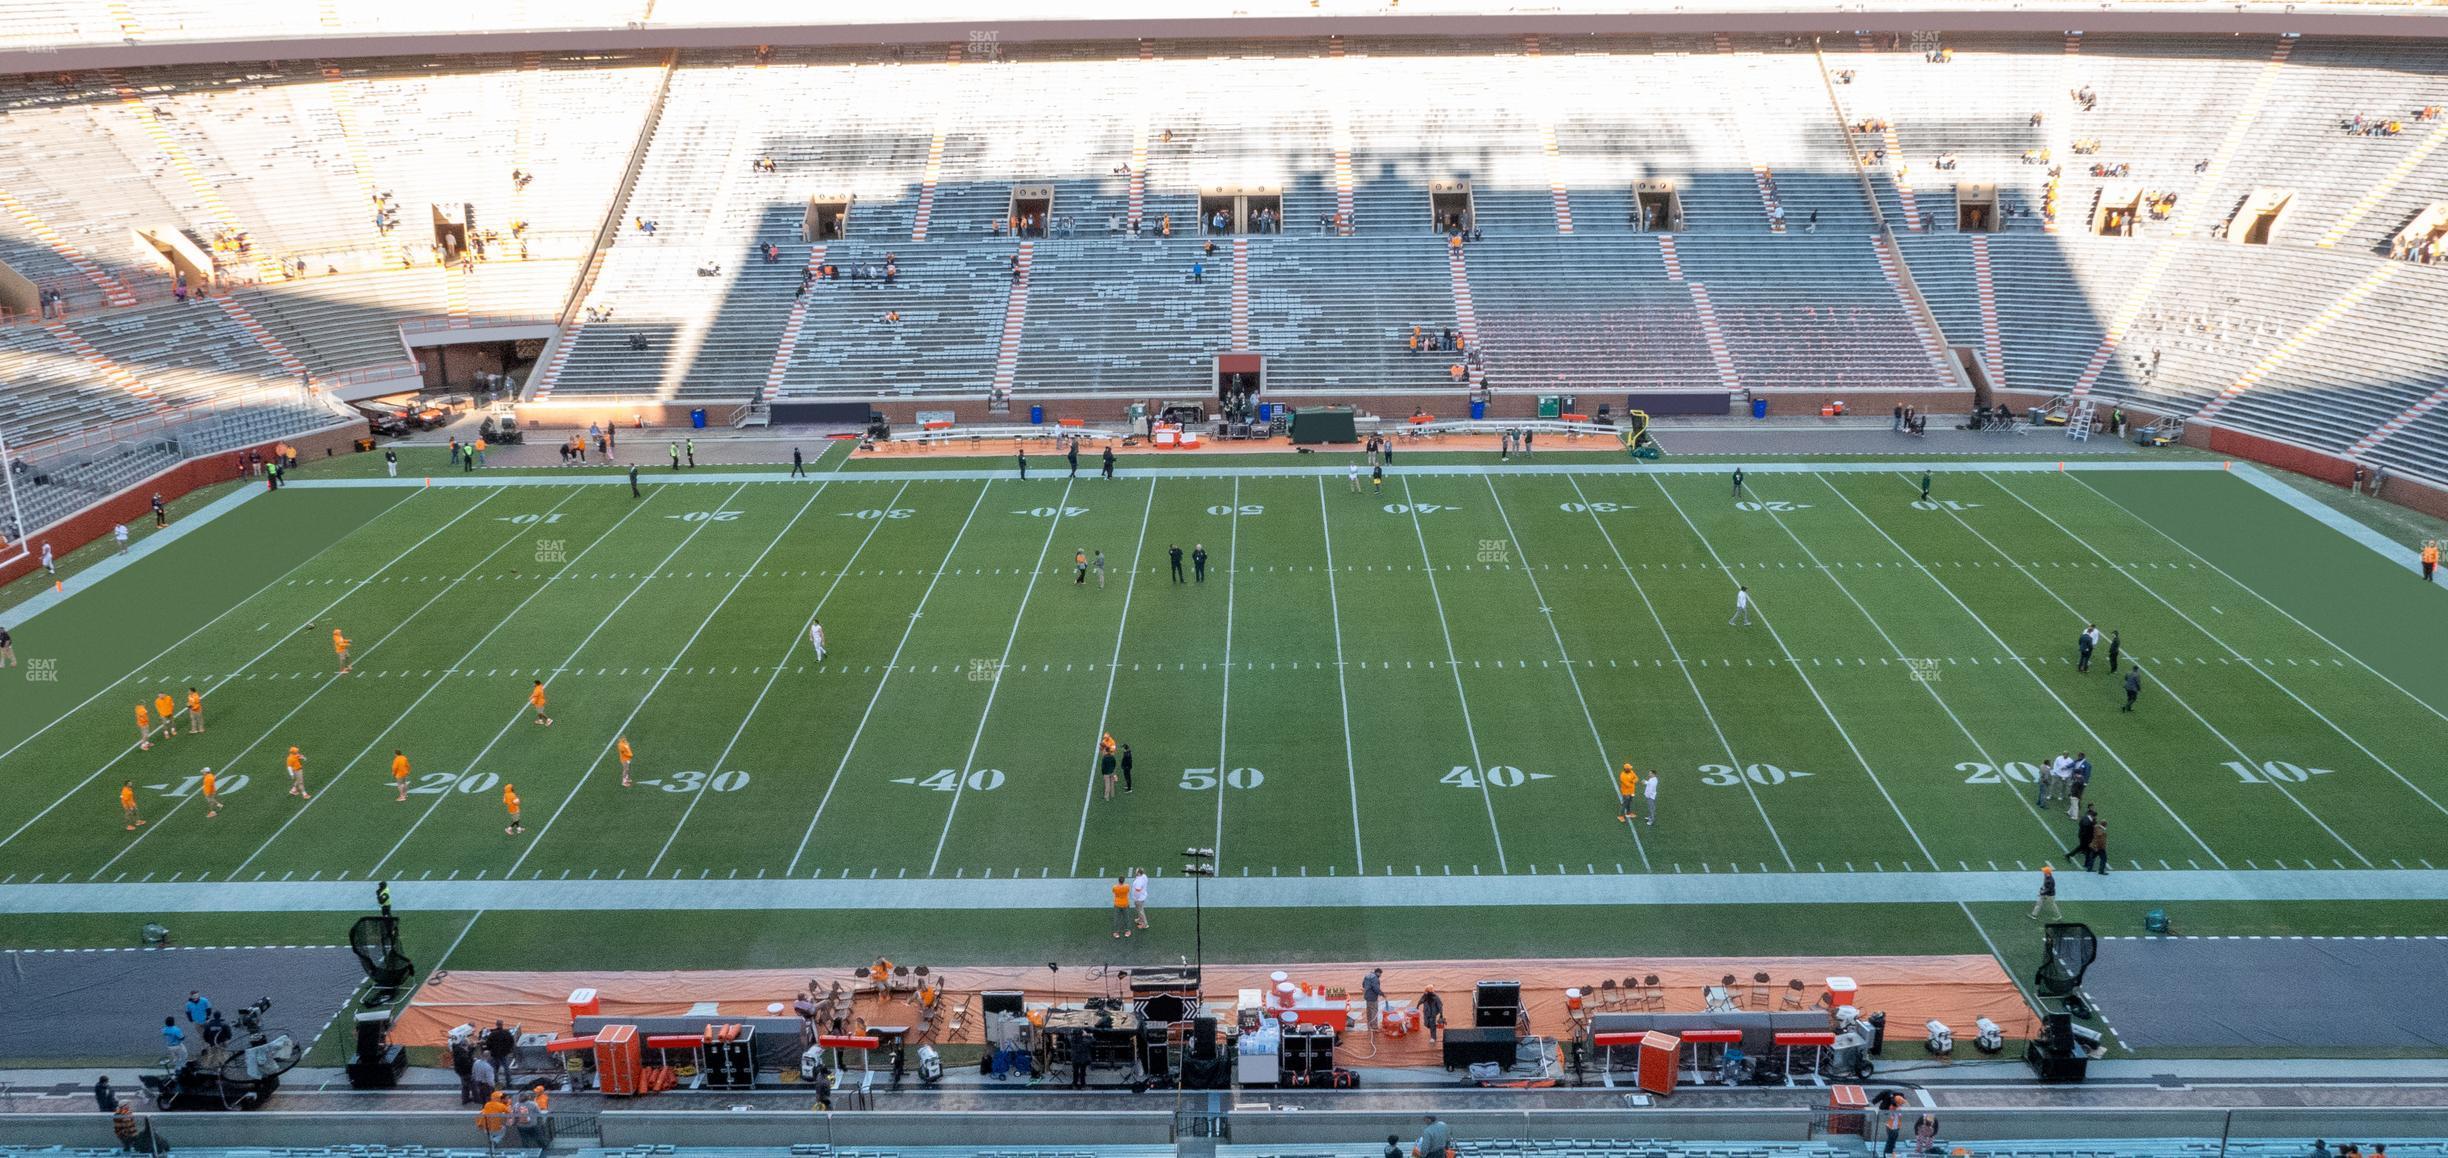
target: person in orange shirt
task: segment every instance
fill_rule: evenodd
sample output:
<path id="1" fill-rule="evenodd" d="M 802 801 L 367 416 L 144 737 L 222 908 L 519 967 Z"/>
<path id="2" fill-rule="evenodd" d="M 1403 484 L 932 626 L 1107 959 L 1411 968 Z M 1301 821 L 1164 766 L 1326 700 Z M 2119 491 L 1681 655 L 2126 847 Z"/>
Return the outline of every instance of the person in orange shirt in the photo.
<path id="1" fill-rule="evenodd" d="M 396 802 L 405 803 L 410 772 L 410 765 L 402 750 L 395 749 L 394 757 L 391 763 L 391 774 L 396 788 Z"/>
<path id="2" fill-rule="evenodd" d="M 176 736 L 175 720 L 176 702 L 168 692 L 157 694 L 154 707 L 160 722 L 160 728 L 165 735 Z"/>
<path id="3" fill-rule="evenodd" d="M 1111 893 L 1114 925 L 1111 937 L 1117 939 L 1129 938 L 1132 934 L 1132 923 L 1130 915 L 1130 885 L 1127 877 L 1121 877 L 1110 888 Z"/>
<path id="4" fill-rule="evenodd" d="M 1640 778 L 1633 765 L 1627 761 L 1622 765 L 1618 775 L 1620 810 L 1619 820 L 1627 824 L 1631 822 L 1640 798 Z"/>
<path id="5" fill-rule="evenodd" d="M 535 725 L 550 726 L 555 721 L 546 714 L 547 698 L 544 683 L 539 679 L 534 682 L 529 698 L 530 703 L 535 711 Z"/>
<path id="6" fill-rule="evenodd" d="M 515 836 L 523 833 L 524 829 L 521 820 L 521 802 L 513 784 L 504 783 L 502 799 L 510 821 L 505 830 L 506 834 Z"/>
<path id="7" fill-rule="evenodd" d="M 222 806 L 218 790 L 218 781 L 214 772 L 208 767 L 203 770 L 201 775 L 200 794 L 207 805 L 207 819 L 216 818 Z"/>
<path id="8" fill-rule="evenodd" d="M 621 783 L 624 788 L 632 786 L 630 767 L 634 752 L 624 735 L 618 739 L 616 750 L 621 772 Z"/>
<path id="9" fill-rule="evenodd" d="M 141 700 L 134 708 L 136 724 L 139 730 L 139 750 L 149 750 L 152 731 L 150 711 Z"/>
<path id="10" fill-rule="evenodd" d="M 306 788 L 303 771 L 304 760 L 297 746 L 290 746 L 284 762 L 290 782 L 289 794 L 305 799 L 311 799 L 311 795 Z"/>
<path id="11" fill-rule="evenodd" d="M 1110 755 L 1116 752 L 1117 745 L 1115 740 L 1108 732 L 1100 735 L 1098 746 L 1100 754 Z"/>
<path id="12" fill-rule="evenodd" d="M 510 1107 L 497 1090 L 491 1094 L 476 1117 L 476 1123 L 480 1132 L 486 1139 L 490 1147 L 499 1147 L 503 1141 L 510 1121 Z"/>
<path id="13" fill-rule="evenodd" d="M 204 730 L 202 715 L 202 703 L 199 691 L 192 686 L 187 690 L 186 703 L 191 725 L 190 730 L 192 734 L 201 734 Z"/>
<path id="14" fill-rule="evenodd" d="M 333 646 L 338 659 L 339 674 L 348 674 L 350 670 L 350 650 L 351 644 L 340 628 L 334 628 L 332 634 Z"/>
<path id="15" fill-rule="evenodd" d="M 2422 575 L 2425 582 L 2434 582 L 2433 577 L 2440 559 L 2440 546 L 2438 540 L 2426 540 L 2421 552 Z"/>
<path id="16" fill-rule="evenodd" d="M 119 798 L 123 811 L 126 831 L 134 831 L 146 823 L 139 813 L 137 799 L 132 780 L 124 782 L 119 792 Z"/>

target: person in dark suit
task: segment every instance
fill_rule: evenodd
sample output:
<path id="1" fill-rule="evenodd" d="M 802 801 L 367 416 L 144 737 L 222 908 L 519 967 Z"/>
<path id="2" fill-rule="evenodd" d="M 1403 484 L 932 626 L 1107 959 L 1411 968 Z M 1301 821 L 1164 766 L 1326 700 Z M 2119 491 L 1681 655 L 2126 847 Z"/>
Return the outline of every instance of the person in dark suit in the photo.
<path id="1" fill-rule="evenodd" d="M 1071 1089 L 1086 1089 L 1088 1072 L 1093 1058 L 1093 1042 L 1087 1030 L 1073 1030 L 1070 1040 L 1070 1058 L 1072 1069 Z"/>
<path id="2" fill-rule="evenodd" d="M 1172 580 L 1176 583 L 1184 583 L 1183 560 L 1183 550 L 1176 544 L 1172 544 L 1169 549 Z"/>

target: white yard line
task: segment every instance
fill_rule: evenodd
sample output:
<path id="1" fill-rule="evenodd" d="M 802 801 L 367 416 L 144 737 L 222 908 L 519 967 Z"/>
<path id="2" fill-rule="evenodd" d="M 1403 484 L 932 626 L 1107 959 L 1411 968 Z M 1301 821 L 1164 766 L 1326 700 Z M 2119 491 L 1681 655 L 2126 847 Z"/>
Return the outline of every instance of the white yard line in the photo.
<path id="1" fill-rule="evenodd" d="M 1751 612 L 1768 632 L 1789 665 L 1797 674 L 1882 797 L 1886 800 L 1916 846 L 1935 870 L 1939 863 L 1885 786 L 1865 755 L 1808 675 L 1806 669 L 1787 645 L 1755 600 L 1751 606 Z M 1715 547 L 1699 529 L 1660 479 L 1652 478 L 1653 482 L 1725 574 L 1729 581 L 1734 581 L 1733 573 Z"/>
<path id="2" fill-rule="evenodd" d="M 2080 478 L 2078 473 L 2066 471 L 2066 477 L 2087 489 L 2128 517 L 2168 541 L 2200 563 L 2275 611 L 2361 668 L 2390 686 L 2444 722 L 2448 722 L 2448 713 L 2418 696 L 2320 632 L 2306 624 L 2282 606 L 2276 603 L 2185 544 Z M 2013 493 L 2012 489 L 1992 479 L 1992 484 Z"/>
<path id="3" fill-rule="evenodd" d="M 458 669 L 476 656 L 491 637 L 514 619 L 523 608 L 573 567 L 576 563 L 653 500 L 650 495 L 645 501 L 635 503 L 588 547 L 569 559 L 561 568 L 543 582 L 473 644 L 455 661 L 441 671 L 441 678 L 432 683 L 398 714 L 395 719 L 378 732 L 354 758 L 340 765 L 315 798 L 327 798 L 335 784 L 353 767 L 375 751 L 383 739 L 401 726 L 418 705 L 444 686 Z M 234 880 L 241 871 L 266 852 L 313 804 L 311 797 L 295 811 L 247 857 L 231 869 L 227 879 Z"/>
<path id="4" fill-rule="evenodd" d="M 1074 484 L 1067 479 L 1063 493 L 1058 498 L 1047 534 L 1013 617 L 1005 645 L 998 658 L 973 739 L 963 759 L 954 787 L 954 798 L 947 810 L 945 821 L 927 871 L 931 877 L 937 870 L 965 792 L 967 779 L 975 770 L 975 760 L 991 718 L 992 707 L 999 693 L 1006 667 L 1036 584 L 1042 576 L 1050 551 L 1066 513 L 1068 495 Z"/>
<path id="5" fill-rule="evenodd" d="M 2166 677 L 2167 666 L 2153 662 L 2154 678 L 2160 692 L 2194 718 L 2242 761 L 2255 768 L 2262 766 L 2176 692 Z M 2078 622 L 2088 624 L 2093 622 L 2046 583 L 1957 514 L 1950 510 L 1957 521 L 2063 608 Z M 2283 785 L 2273 778 L 2264 778 L 2317 825 L 2366 866 L 2374 863 Z M 2080 539 L 2030 503 L 2023 503 L 2027 508 L 2039 514 L 2069 538 L 2080 543 Z M 2134 660 L 2135 666 L 2140 667 L 2138 655 Z M 2129 650 L 2127 655 L 2137 655 Z"/>
<path id="6" fill-rule="evenodd" d="M 568 573 L 570 568 L 576 566 L 579 560 L 586 557 L 587 552 L 594 549 L 593 544 L 589 544 L 586 551 L 580 551 L 543 582 L 536 585 L 536 589 L 528 593 L 526 598 L 520 600 L 500 622 L 487 629 L 459 658 L 441 670 L 441 678 L 430 684 L 396 716 L 379 731 L 375 733 L 373 739 L 366 741 L 366 746 L 358 751 L 357 755 L 341 765 L 323 785 L 324 791 L 315 793 L 316 799 L 330 795 L 332 787 L 348 774 L 348 770 L 374 753 L 374 749 L 381 745 L 384 737 L 389 735 L 407 721 L 410 713 L 416 710 L 417 705 L 424 703 L 426 698 L 441 690 L 444 684 L 449 683 L 452 674 L 462 665 L 475 658 L 478 651 L 484 647 L 485 641 L 492 639 L 494 633 L 509 625 L 511 620 L 516 619 L 520 610 L 551 586 L 553 581 Z M 238 862 L 236 866 L 230 869 L 230 879 L 237 880 L 238 873 L 272 848 L 273 843 L 281 838 L 281 834 L 289 831 L 289 826 L 297 823 L 299 817 L 306 815 L 306 810 L 315 806 L 312 798 L 297 806 L 297 811 L 290 813 L 288 819 L 281 821 L 280 826 L 272 830 L 272 835 L 265 837 L 263 843 L 255 846 L 255 851 L 248 853 L 246 859 Z M 644 503 L 633 504 L 620 518 L 613 520 L 612 526 L 606 529 L 603 536 L 595 541 L 599 543 L 644 507 Z"/>
<path id="7" fill-rule="evenodd" d="M 1350 792 L 1356 870 L 1365 874 L 1366 864 L 1362 841 L 1355 752 L 1351 737 L 1348 692 L 1332 543 L 1331 521 L 1325 496 L 1324 477 L 1316 479 L 1321 506 L 1321 537 L 1324 544 L 1331 616 L 1335 645 L 1335 663 L 1348 784 Z"/>
<path id="8" fill-rule="evenodd" d="M 1909 663 L 1911 659 L 1877 619 L 1855 595 L 1839 576 L 1837 570 L 1826 565 L 1823 561 L 1768 502 L 1764 493 L 1758 493 L 1755 486 L 1752 491 L 1760 494 L 1760 505 L 1770 516 L 1771 521 L 1799 548 L 1821 574 L 1827 577 L 1886 645 L 1895 658 Z M 2003 768 L 2008 761 L 2008 757 L 1993 755 L 1937 691 L 1934 682 L 1927 680 L 1914 680 L 1956 727 L 1973 751 L 1992 763 L 1992 767 Z M 2043 832 L 2044 848 L 2053 850 L 2060 834 L 2051 828 L 2046 817 L 2034 810 L 2019 808 L 2016 810 L 2030 817 Z M 1918 564 L 1912 555 L 1874 523 L 1871 524 L 1899 555 Z M 2018 804 L 2023 797 L 2012 778 L 2000 775 L 1997 780 L 2011 794 L 2018 798 Z M 1956 598 L 1956 605 L 1985 630 L 1988 625 Z M 1940 583 L 1940 589 L 1952 599 L 1955 594 Z M 1869 517 L 1857 508 L 1852 509 L 1867 523 Z M 1935 581 L 1935 575 L 1922 566 L 1922 573 Z M 1999 646 L 2005 648 L 2004 642 L 1999 640 Z"/>
<path id="9" fill-rule="evenodd" d="M 527 843 L 504 874 L 515 873 L 543 840 L 559 817 L 576 798 L 596 770 L 673 670 L 695 645 L 706 629 L 748 579 L 805 515 L 830 484 L 831 478 L 817 484 L 815 490 L 784 524 L 781 530 L 739 574 L 735 581 L 675 654 L 673 662 L 666 665 L 649 686 L 645 695 L 630 710 L 606 742 L 604 748 L 582 774 L 579 782 L 565 795 L 533 839 Z M 712 790 L 703 783 L 692 794 L 681 816 L 647 870 L 650 876 L 660 863 L 695 807 Z M 721 753 L 706 769 L 708 780 L 721 774 L 725 761 L 764 697 L 763 690 Z M 778 660 L 765 686 L 768 692 L 782 670 L 782 661 L 787 659 L 798 638 L 809 629 L 804 621 L 786 642 L 785 655 Z M 849 567 L 846 560 L 827 590 L 828 598 L 833 587 L 837 587 Z M 870 539 L 886 520 L 878 518 L 867 534 Z M 813 621 L 815 613 L 812 609 L 809 621 Z M 866 541 L 863 537 L 860 545 L 863 550 Z"/>
<path id="10" fill-rule="evenodd" d="M 984 484 L 921 595 L 864 711 L 850 738 L 788 867 L 785 874 L 794 873 L 805 851 L 875 709 L 898 666 L 898 659 L 915 630 L 928 600 L 946 571 L 967 529 L 995 481 L 990 479 Z"/>
<path id="11" fill-rule="evenodd" d="M 707 518 L 696 523 L 665 557 L 644 573 L 644 577 L 632 586 L 613 607 L 603 614 L 565 658 L 548 670 L 556 672 L 569 668 L 604 627 L 617 620 L 622 609 L 640 592 L 650 586 L 660 572 L 672 562 L 700 534 L 715 523 L 715 519 Z M 456 791 L 437 794 L 425 811 L 417 816 L 394 844 L 366 873 L 370 876 L 377 875 L 408 842 L 427 820 L 439 811 L 440 806 L 454 795 Z M 477 769 L 493 748 L 518 725 L 519 720 L 529 711 L 528 703 L 522 701 L 520 708 L 511 713 L 493 737 L 472 757 L 461 771 L 462 776 Z M 720 513 L 750 485 L 744 483 L 713 506 L 710 513 Z M 554 581 L 567 572 L 565 568 L 539 587 L 529 598 L 549 588 Z M 608 531 L 589 546 L 588 550 L 611 538 Z M 685 652 L 685 645 L 681 652 L 675 653 L 674 664 Z M 643 504 L 639 503 L 632 506 L 631 514 Z M 504 788 L 509 787 L 508 777 L 504 777 Z M 573 556 L 572 565 L 577 561 Z M 514 608 L 513 617 L 518 613 Z"/>
<path id="12" fill-rule="evenodd" d="M 1406 478 L 1404 482 L 1404 505 L 1413 524 L 1421 554 L 1422 566 L 1427 576 L 1445 645 L 1448 670 L 1453 679 L 1472 756 L 1499 861 L 1500 872 L 1509 871 L 1502 842 L 1501 831 L 1486 782 L 1487 766 L 1481 754 L 1460 673 L 1459 663 L 1443 608 L 1434 570 L 1418 515 L 1417 506 Z"/>
<path id="13" fill-rule="evenodd" d="M 309 617 L 308 623 L 316 622 L 351 596 L 360 592 L 378 576 L 502 492 L 497 490 L 488 494 L 399 553 L 361 581 L 353 582 L 346 591 Z M 63 804 L 81 794 L 95 781 L 137 749 L 136 745 L 128 745 L 76 785 L 0 841 L 3 848 Z M 218 680 L 208 683 L 203 690 L 209 693 L 234 680 L 272 652 L 290 644 L 294 637 L 285 633 L 273 643 Z M 145 667 L 150 666 L 249 601 L 251 597 L 218 616 L 119 680 L 95 694 L 94 699 L 126 682 Z M 307 564 L 302 562 L 288 573 L 271 581 L 263 590 L 269 590 Z M 54 721 L 19 743 L 18 748 L 30 742 L 59 721 Z M 94 701 L 90 698 L 69 714 L 82 710 Z"/>
<path id="14" fill-rule="evenodd" d="M 1234 628 L 1234 597 L 1237 574 L 1237 532 L 1240 506 L 1239 502 L 1240 480 L 1235 478 L 1230 502 L 1232 512 L 1225 564 L 1227 600 L 1222 669 L 1222 698 L 1219 713 L 1219 753 L 1214 775 L 1216 797 L 1214 842 L 1210 848 L 1211 858 L 1220 864 L 1223 853 L 1223 825 L 1226 796 L 1229 790 L 1230 767 L 1227 755 L 1231 717 L 1229 709 L 1232 674 L 1232 647 Z"/>
<path id="15" fill-rule="evenodd" d="M 1107 732 L 1113 695 L 1118 679 L 1119 662 L 1128 625 L 1128 616 L 1144 550 L 1157 480 L 1151 478 L 1130 575 L 1125 591 L 1097 727 L 1097 734 L 1100 738 Z M 1092 747 L 1080 819 L 1075 837 L 1075 847 L 1069 873 L 1076 877 L 1084 848 L 1085 829 L 1098 786 L 1099 755 Z"/>
<path id="16" fill-rule="evenodd" d="M 360 654 L 369 655 L 406 628 L 422 614 L 496 557 L 503 550 L 527 537 L 531 532 L 530 526 L 515 526 L 510 536 L 439 589 L 427 600 L 359 652 L 351 652 L 352 666 Z M 277 736 L 284 725 L 324 692 L 347 681 L 337 676 L 321 681 L 258 736 L 226 759 L 223 764 L 223 775 L 241 767 L 244 755 Z M 178 800 L 168 811 L 141 830 L 111 857 L 95 869 L 92 875 L 98 878 L 199 796 L 192 794 Z M 580 492 L 572 490 L 545 512 L 548 516 L 558 511 Z"/>
<path id="17" fill-rule="evenodd" d="M 2132 571 L 2118 564 L 2065 527 L 2051 516 L 2026 500 L 2020 495 L 2010 490 L 2006 493 L 2028 508 L 2042 515 L 2061 531 L 2081 544 L 2104 564 L 2132 582 L 2145 593 L 2172 611 L 2219 647 L 2224 648 L 2230 656 L 2243 661 L 2244 666 L 2258 674 L 2269 683 L 2321 721 L 2326 726 L 2387 772 L 2437 811 L 2448 814 L 2448 807 L 2416 785 L 2388 762 L 2380 757 L 2366 746 L 2358 739 L 2271 674 L 2265 667 L 2246 658 L 2244 654 L 2212 632 L 2177 605 L 2162 595 Z M 2335 644 L 2322 637 L 2322 641 L 2335 649 Z M 2098 494 L 2095 488 L 2086 488 L 2093 489 L 2093 493 Z M 2287 614 L 2280 608 L 2281 615 Z M 2298 626 L 2302 626 L 2300 621 L 2296 621 Z M 2315 638 L 2321 638 L 2314 632 Z M 2234 582 L 2230 575 L 2229 582 Z M 2417 698 L 2416 703 L 2423 703 Z M 2178 542 L 2179 548 L 2184 545 Z M 2263 598 L 2264 603 L 2270 602 Z M 2253 593 L 2259 599 L 2258 593 Z M 2274 609 L 2276 604 L 2270 604 Z M 2225 572 L 2218 572 L 2224 576 Z"/>
<path id="18" fill-rule="evenodd" d="M 1939 579 L 1935 570 L 1922 562 L 1885 531 L 1883 527 L 1863 511 L 1823 476 L 1812 476 L 1817 480 L 1866 523 L 1873 527 L 1900 555 L 1909 560 L 1945 594 L 1977 625 L 1991 638 L 2003 654 L 2013 656 L 2017 664 L 2023 668 L 2038 687 L 2054 701 L 2094 744 L 2102 750 L 2104 756 L 2123 768 L 2136 784 L 2193 840 L 2216 863 L 2225 868 L 2225 863 L 2211 847 L 2148 784 L 2136 766 L 2116 752 L 2106 740 L 2057 694 L 2042 675 L 2020 654 L 2017 649 L 2002 638 L 1990 625 L 1987 619 L 1972 609 L 1943 580 Z M 2011 778 L 2000 775 L 2000 781 L 2014 791 L 2019 800 L 2021 796 L 2020 788 L 2015 788 Z M 2041 819 L 2043 831 L 2050 831 L 2046 819 Z M 2003 768 L 2005 761 L 1993 761 L 1993 766 Z M 1996 549 L 1987 539 L 1983 538 L 1983 543 Z M 1957 522 L 1962 523 L 1961 515 L 1956 515 Z M 1830 569 L 1829 573 L 1832 579 L 1835 573 Z M 2035 819 L 2040 819 L 2035 812 Z M 1953 718 L 1951 710 L 1948 715 Z"/>
<path id="19" fill-rule="evenodd" d="M 1578 680 L 1569 650 L 1562 637 L 1551 606 L 1545 598 L 1525 548 L 1509 518 L 1491 476 L 1483 476 L 1496 510 L 1521 561 L 1521 571 L 1529 580 L 1537 607 L 1549 627 L 1566 675 L 1574 691 L 1589 731 L 1598 760 L 1601 785 L 1610 804 L 1618 803 L 1612 760 L 1589 703 Z M 1644 825 L 1628 824 L 1644 871 L 1653 871 L 1639 830 Z"/>
<path id="20" fill-rule="evenodd" d="M 168 646 L 154 656 L 131 668 L 129 672 L 96 692 L 69 710 L 4 750 L 0 750 L 0 762 L 4 762 L 7 758 L 34 741 L 62 722 L 75 717 L 110 692 L 133 679 L 140 673 L 163 659 L 201 634 L 254 601 L 254 595 L 249 595 Z M 299 562 L 286 572 L 268 581 L 254 594 L 259 595 L 277 588 L 299 571 L 330 553 L 331 547 Z M 419 492 L 411 492 L 367 521 L 366 526 L 398 509 Z M 462 518 L 476 507 L 498 496 L 501 492 L 497 490 L 480 499 L 467 510 L 452 519 L 452 523 Z M 419 546 L 443 528 L 437 528 L 435 532 L 429 534 L 419 541 Z M 336 606 L 339 600 L 335 600 L 332 604 L 325 607 L 326 612 L 332 606 Z M 131 744 L 127 750 L 135 750 Z M 271 649 L 267 649 L 264 654 L 268 654 Z M 397 563 L 397 557 L 391 561 Z M 408 552 L 401 552 L 403 557 Z M 281 645 L 276 643 L 274 649 Z M 414 545 L 409 550 L 414 551 Z"/>
<path id="21" fill-rule="evenodd" d="M 888 519 L 879 517 L 848 558 L 840 565 L 825 592 L 811 609 L 809 617 L 787 641 L 783 656 L 779 657 L 769 677 L 721 752 L 707 771 L 708 778 L 722 774 L 723 766 L 782 674 L 792 651 L 796 648 L 798 640 L 806 637 L 834 592 L 849 573 L 853 565 Z M 657 869 L 696 806 L 708 790 L 701 784 L 647 871 L 650 876 Z M 631 712 L 596 759 L 597 766 L 610 753 L 644 705 L 642 700 Z M 899 486 L 883 508 L 887 512 L 893 509 L 909 484 L 905 482 Z M 556 809 L 554 816 L 548 819 L 544 829 L 539 831 L 536 843 L 540 842 L 560 813 L 560 809 Z M 509 872 L 515 873 L 533 847 L 532 843 L 511 866 Z M 660 674 L 657 679 L 658 687 L 662 678 Z M 654 694 L 650 688 L 649 698 Z"/>
<path id="22" fill-rule="evenodd" d="M 1668 650 L 1725 753 L 1730 766 L 1739 772 L 1746 767 L 1707 702 L 1665 623 L 1598 513 L 1589 509 L 1589 500 L 1576 478 L 1567 478 L 1626 579 L 1631 584 L 1651 618 Z M 1738 779 L 1757 810 L 1773 842 L 1790 870 L 1796 866 L 1764 808 L 1764 803 L 1746 775 L 1737 775 Z"/>

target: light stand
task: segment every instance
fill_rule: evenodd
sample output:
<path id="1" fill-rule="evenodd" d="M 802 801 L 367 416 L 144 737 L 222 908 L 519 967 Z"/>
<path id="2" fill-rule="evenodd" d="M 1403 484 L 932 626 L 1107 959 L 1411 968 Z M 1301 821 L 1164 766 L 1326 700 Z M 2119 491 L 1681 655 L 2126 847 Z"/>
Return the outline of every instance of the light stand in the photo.
<path id="1" fill-rule="evenodd" d="M 1194 961 L 1197 980 L 1193 987 L 1194 998 L 1191 1013 L 1194 1027 L 1204 1007 L 1203 916 L 1203 880 L 1217 875 L 1215 850 L 1208 848 L 1188 848 L 1182 853 L 1188 861 L 1183 868 L 1184 874 L 1192 879 L 1194 888 Z M 1176 1080 L 1175 1122 L 1180 1123 L 1186 1082 Z M 1190 1051 L 1195 1055 L 1195 1043 Z M 1189 1072 L 1185 1065 L 1184 1076 Z"/>

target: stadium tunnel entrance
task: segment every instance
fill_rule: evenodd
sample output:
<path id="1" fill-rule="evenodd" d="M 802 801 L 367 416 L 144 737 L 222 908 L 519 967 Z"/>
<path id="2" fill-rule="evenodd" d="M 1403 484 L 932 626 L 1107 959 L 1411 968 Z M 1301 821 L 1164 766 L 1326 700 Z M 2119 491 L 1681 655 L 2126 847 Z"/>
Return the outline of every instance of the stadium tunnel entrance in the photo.
<path id="1" fill-rule="evenodd" d="M 803 217 L 800 241 L 819 243 L 841 240 L 847 237 L 847 220 L 853 199 L 847 194 L 818 194 L 809 199 Z"/>
<path id="2" fill-rule="evenodd" d="M 1441 232 L 1469 231 L 1475 222 L 1471 183 L 1467 181 L 1438 181 L 1429 185 L 1431 215 L 1434 228 Z"/>
<path id="3" fill-rule="evenodd" d="M 1968 233 L 1992 233 L 2002 231 L 2003 226 L 1998 207 L 1997 186 L 1989 183 L 1959 183 L 1955 188 L 1958 231 Z"/>
<path id="4" fill-rule="evenodd" d="M 1055 191 L 1052 185 L 1038 186 L 1015 186 L 1011 191 L 1007 216 L 1007 226 L 1012 236 L 1044 236 L 1047 223 L 1051 217 L 1055 201 Z"/>
<path id="5" fill-rule="evenodd" d="M 1668 179 L 1644 179 L 1635 182 L 1634 189 L 1635 214 L 1633 223 L 1634 229 L 1645 232 L 1678 232 L 1684 228 L 1684 211 L 1675 183 Z"/>
<path id="6" fill-rule="evenodd" d="M 1199 222 L 1202 233 L 1213 235 L 1280 232 L 1282 216 L 1282 193 L 1280 188 L 1221 186 L 1202 190 L 1199 196 Z"/>

